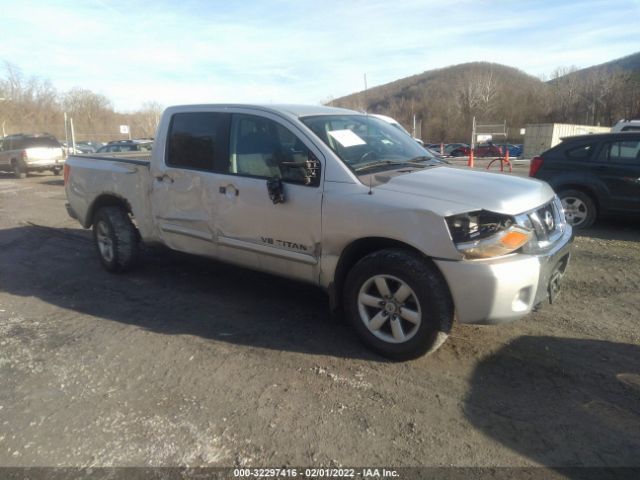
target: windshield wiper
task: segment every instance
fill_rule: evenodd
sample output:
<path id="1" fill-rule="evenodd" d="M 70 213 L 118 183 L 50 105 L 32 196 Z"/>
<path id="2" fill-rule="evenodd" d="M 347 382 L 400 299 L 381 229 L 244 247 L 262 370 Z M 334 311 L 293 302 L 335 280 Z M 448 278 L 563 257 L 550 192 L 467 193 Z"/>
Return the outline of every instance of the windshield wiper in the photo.
<path id="1" fill-rule="evenodd" d="M 357 172 L 365 170 L 382 166 L 397 166 L 404 167 L 404 166 L 424 168 L 424 165 L 410 161 L 402 161 L 382 160 L 378 160 L 380 161 L 371 162 L 359 167 L 353 169 Z"/>
<path id="2" fill-rule="evenodd" d="M 414 164 L 420 162 L 434 161 L 440 163 L 443 161 L 435 157 L 429 156 L 423 155 L 425 156 L 417 156 L 410 159 L 407 163 Z"/>

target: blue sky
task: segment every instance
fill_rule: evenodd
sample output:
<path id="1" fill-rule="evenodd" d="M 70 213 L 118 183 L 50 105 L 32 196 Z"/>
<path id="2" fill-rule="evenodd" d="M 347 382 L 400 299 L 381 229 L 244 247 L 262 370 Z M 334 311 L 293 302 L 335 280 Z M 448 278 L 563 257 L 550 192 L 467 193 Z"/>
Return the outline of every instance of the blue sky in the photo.
<path id="1" fill-rule="evenodd" d="M 30 1 L 0 0 L 0 60 L 16 64 L 25 75 L 48 79 L 61 91 L 79 86 L 107 96 L 119 111 L 133 111 L 146 101 L 157 101 L 161 104 L 227 102 L 318 103 L 363 89 L 364 73 L 370 87 L 435 68 L 473 61 L 491 61 L 516 67 L 535 76 L 545 75 L 560 66 L 586 67 L 640 51 L 640 0 L 544 1 L 317 0 L 225 1 L 48 0 Z"/>

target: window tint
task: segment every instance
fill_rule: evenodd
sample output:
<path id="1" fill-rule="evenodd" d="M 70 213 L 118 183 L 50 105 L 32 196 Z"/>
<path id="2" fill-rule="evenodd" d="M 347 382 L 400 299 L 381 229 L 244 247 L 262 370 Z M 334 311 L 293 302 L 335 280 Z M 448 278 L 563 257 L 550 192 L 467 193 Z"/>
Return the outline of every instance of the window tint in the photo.
<path id="1" fill-rule="evenodd" d="M 55 138 L 51 137 L 25 137 L 20 148 L 59 148 L 61 147 L 59 143 Z"/>
<path id="2" fill-rule="evenodd" d="M 618 164 L 640 165 L 640 140 L 632 139 L 605 144 L 600 158 L 604 157 L 603 160 Z"/>
<path id="3" fill-rule="evenodd" d="M 168 142 L 167 165 L 175 167 L 213 171 L 215 163 L 222 161 L 227 157 L 227 146 L 229 115 L 224 113 L 206 112 L 197 112 L 193 113 L 177 113 L 172 118 Z"/>
<path id="4" fill-rule="evenodd" d="M 231 123 L 231 140 L 229 160 L 220 173 L 225 173 L 265 178 L 279 178 L 284 181 L 314 186 L 319 185 L 319 162 L 310 150 L 291 131 L 274 121 L 259 116 L 234 114 Z"/>
<path id="5" fill-rule="evenodd" d="M 24 148 L 23 146 L 24 142 L 22 137 L 15 137 L 11 138 L 12 137 L 5 139 L 5 149 L 8 150 L 16 150 Z"/>
<path id="6" fill-rule="evenodd" d="M 595 147 L 595 144 L 585 144 L 587 145 L 582 145 L 578 147 L 571 148 L 565 151 L 565 154 L 568 158 L 576 160 L 588 160 L 591 156 Z"/>

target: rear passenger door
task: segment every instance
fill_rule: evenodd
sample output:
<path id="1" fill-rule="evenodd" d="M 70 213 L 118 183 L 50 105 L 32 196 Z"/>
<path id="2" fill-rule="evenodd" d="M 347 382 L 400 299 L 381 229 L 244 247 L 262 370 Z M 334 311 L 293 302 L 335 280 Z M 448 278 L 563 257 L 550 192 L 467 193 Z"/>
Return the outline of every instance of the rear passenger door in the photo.
<path id="1" fill-rule="evenodd" d="M 604 142 L 599 154 L 598 173 L 610 192 L 610 202 L 609 209 L 622 212 L 634 210 L 640 210 L 640 135 L 629 134 L 626 138 L 614 141 Z"/>
<path id="2" fill-rule="evenodd" d="M 228 162 L 228 138 L 230 115 L 226 113 L 207 111 L 175 113 L 170 120 L 163 160 L 152 164 L 151 172 L 152 176 L 151 209 L 158 232 L 164 243 L 174 249 L 209 256 L 216 256 L 216 244 L 217 204 L 221 200 L 218 192 L 219 176 L 214 171 L 215 162 Z"/>

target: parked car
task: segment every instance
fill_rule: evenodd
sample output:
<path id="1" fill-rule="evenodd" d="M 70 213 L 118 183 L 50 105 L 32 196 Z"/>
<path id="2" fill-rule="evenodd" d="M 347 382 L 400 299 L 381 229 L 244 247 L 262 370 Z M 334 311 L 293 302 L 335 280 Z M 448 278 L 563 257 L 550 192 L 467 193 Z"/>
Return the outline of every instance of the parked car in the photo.
<path id="1" fill-rule="evenodd" d="M 477 157 L 501 157 L 504 153 L 502 149 L 499 146 L 489 142 L 490 143 L 485 143 L 477 145 L 474 149 L 474 155 Z"/>
<path id="2" fill-rule="evenodd" d="M 469 146 L 467 144 L 463 143 L 449 143 L 451 144 L 446 144 L 444 148 L 444 155 L 447 156 L 464 156 L 462 155 L 453 155 L 453 152 L 466 147 L 468 150 Z"/>
<path id="3" fill-rule="evenodd" d="M 599 216 L 610 214 L 640 214 L 640 132 L 625 132 L 576 136 L 563 138 L 561 143 L 532 159 L 530 166 L 530 176 L 547 181 L 554 188 L 561 200 L 567 221 L 576 228 L 586 228 L 591 226 Z"/>
<path id="4" fill-rule="evenodd" d="M 153 142 L 148 140 L 123 140 L 119 141 L 113 141 L 97 149 L 96 153 L 100 154 L 101 153 L 130 152 L 141 151 L 151 151 L 152 149 Z"/>
<path id="5" fill-rule="evenodd" d="M 424 145 L 430 149 L 439 153 L 442 145 L 441 143 L 429 143 Z"/>
<path id="6" fill-rule="evenodd" d="M 455 148 L 454 148 L 449 152 L 450 156 L 455 157 L 469 156 L 471 151 L 471 148 L 467 145 L 461 144 L 461 145 Z"/>
<path id="7" fill-rule="evenodd" d="M 83 153 L 93 153 L 98 152 L 96 151 L 104 145 L 100 142 L 88 141 L 80 141 L 76 143 L 76 150 L 80 150 Z"/>
<path id="8" fill-rule="evenodd" d="M 519 144 L 498 144 L 497 147 L 501 149 L 503 156 L 508 150 L 510 158 L 517 158 L 521 156 L 523 151 L 523 145 Z"/>
<path id="9" fill-rule="evenodd" d="M 640 131 L 640 120 L 621 120 L 615 124 L 611 129 L 612 133 L 618 132 L 633 131 Z"/>
<path id="10" fill-rule="evenodd" d="M 65 153 L 61 145 L 54 136 L 46 134 L 14 134 L 3 138 L 0 148 L 0 169 L 9 169 L 13 171 L 16 178 L 25 178 L 28 172 L 50 170 L 57 176 L 62 170 L 65 160 Z"/>
<path id="11" fill-rule="evenodd" d="M 498 157 L 502 156 L 502 152 L 499 147 L 491 143 L 477 145 L 474 149 L 474 155 L 477 157 Z M 450 155 L 454 157 L 469 156 L 471 152 L 471 148 L 467 145 L 463 145 L 458 147 L 451 150 Z"/>
<path id="12" fill-rule="evenodd" d="M 72 153 L 81 154 L 88 154 L 95 153 L 98 147 L 93 146 L 86 142 L 75 142 L 75 148 L 69 145 L 65 142 L 61 142 L 61 144 L 67 153 L 68 154 L 74 154 Z"/>
<path id="13" fill-rule="evenodd" d="M 200 255 L 317 285 L 327 291 L 333 310 L 340 306 L 365 345 L 382 354 L 397 359 L 412 358 L 437 349 L 445 341 L 455 318 L 462 323 L 500 323 L 520 319 L 540 303 L 554 297 L 569 260 L 572 231 L 563 219 L 561 206 L 551 188 L 544 182 L 446 166 L 408 136 L 390 124 L 372 116 L 345 109 L 318 106 L 230 105 L 194 105 L 167 108 L 160 121 L 156 138 L 159 143 L 148 160 L 126 157 L 70 156 L 64 173 L 69 213 L 86 228 L 92 227 L 98 257 L 106 270 L 118 273 L 134 267 L 140 241 L 163 244 L 177 250 Z M 533 230 L 532 219 L 551 215 L 555 222 L 541 230 Z"/>

